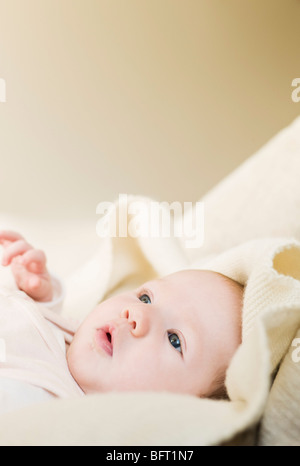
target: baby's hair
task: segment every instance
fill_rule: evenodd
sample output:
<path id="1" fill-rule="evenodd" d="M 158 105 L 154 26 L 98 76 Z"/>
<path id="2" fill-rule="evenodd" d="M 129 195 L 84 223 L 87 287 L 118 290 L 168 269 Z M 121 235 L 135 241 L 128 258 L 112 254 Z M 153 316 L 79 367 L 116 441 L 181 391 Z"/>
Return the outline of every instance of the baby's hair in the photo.
<path id="1" fill-rule="evenodd" d="M 209 398 L 214 399 L 228 399 L 228 396 L 225 384 L 225 380 L 226 376 L 227 368 L 220 368 L 215 378 L 214 383 L 214 387 L 213 391 L 209 396 Z M 231 288 L 239 293 L 239 303 L 238 305 L 239 309 L 243 309 L 244 290 L 244 286 L 238 282 L 225 275 L 218 273 L 218 275 L 222 277 Z M 242 312 L 240 312 L 240 326 L 242 329 Z"/>
<path id="2" fill-rule="evenodd" d="M 223 274 L 217 272 L 217 274 L 223 278 L 232 290 L 238 291 L 239 295 L 238 305 L 239 309 L 243 310 L 244 294 L 244 286 L 240 283 L 238 281 L 234 280 L 227 276 Z M 242 328 L 242 312 L 238 315 L 240 315 L 240 328 Z"/>
<path id="3" fill-rule="evenodd" d="M 221 273 L 217 272 L 214 273 L 216 273 L 220 276 L 226 281 L 228 285 L 236 289 L 238 288 L 242 291 L 244 288 L 244 286 L 242 284 L 235 280 Z"/>
<path id="4" fill-rule="evenodd" d="M 222 370 L 220 370 L 216 377 L 214 381 L 214 387 L 215 387 L 213 391 L 209 396 L 209 398 L 214 399 L 228 399 L 228 396 L 225 384 L 226 371 Z"/>

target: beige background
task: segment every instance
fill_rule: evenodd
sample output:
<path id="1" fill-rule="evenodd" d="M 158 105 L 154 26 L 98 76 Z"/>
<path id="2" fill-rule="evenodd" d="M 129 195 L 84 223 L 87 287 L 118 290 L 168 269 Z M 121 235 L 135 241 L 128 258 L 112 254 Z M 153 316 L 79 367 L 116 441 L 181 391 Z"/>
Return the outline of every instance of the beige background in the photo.
<path id="1" fill-rule="evenodd" d="M 299 115 L 300 105 L 291 101 L 292 80 L 300 75 L 299 49 L 300 35 L 300 0 L 0 0 L 0 78 L 5 78 L 7 86 L 7 103 L 0 105 L 0 211 L 46 219 L 86 219 L 96 223 L 95 207 L 102 200 L 114 200 L 121 193 L 143 194 L 161 200 L 195 201 L 281 129 Z"/>

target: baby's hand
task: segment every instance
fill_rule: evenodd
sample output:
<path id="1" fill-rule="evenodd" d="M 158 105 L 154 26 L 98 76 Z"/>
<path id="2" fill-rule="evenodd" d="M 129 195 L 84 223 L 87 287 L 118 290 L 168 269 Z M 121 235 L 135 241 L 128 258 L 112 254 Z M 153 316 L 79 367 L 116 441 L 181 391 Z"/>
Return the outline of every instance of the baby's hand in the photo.
<path id="1" fill-rule="evenodd" d="M 25 239 L 18 233 L 10 231 L 0 231 L 0 243 L 4 248 L 2 260 L 2 265 L 7 266 L 11 265 L 12 272 L 14 276 L 18 288 L 23 291 L 34 300 L 41 302 L 50 302 L 53 296 L 52 281 L 46 267 L 46 257 L 43 251 L 35 249 L 25 241 Z"/>

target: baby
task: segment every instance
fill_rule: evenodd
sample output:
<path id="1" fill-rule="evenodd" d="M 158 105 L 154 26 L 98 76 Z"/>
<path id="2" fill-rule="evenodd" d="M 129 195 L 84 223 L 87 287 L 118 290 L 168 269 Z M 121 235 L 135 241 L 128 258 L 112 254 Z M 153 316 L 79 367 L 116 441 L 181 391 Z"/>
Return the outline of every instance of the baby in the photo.
<path id="1" fill-rule="evenodd" d="M 241 342 L 241 315 L 243 296 L 243 287 L 235 281 L 215 272 L 203 270 L 184 270 L 146 283 L 136 290 L 120 294 L 100 303 L 88 316 L 79 327 L 66 351 L 67 364 L 71 375 L 85 394 L 112 391 L 145 390 L 168 391 L 206 397 L 224 396 L 224 386 L 225 374 L 231 359 Z M 46 267 L 46 257 L 44 252 L 34 248 L 18 233 L 7 231 L 0 231 L 0 243 L 4 248 L 2 260 L 2 266 L 10 266 L 17 286 L 34 300 L 47 305 L 53 298 L 53 290 L 52 279 Z"/>

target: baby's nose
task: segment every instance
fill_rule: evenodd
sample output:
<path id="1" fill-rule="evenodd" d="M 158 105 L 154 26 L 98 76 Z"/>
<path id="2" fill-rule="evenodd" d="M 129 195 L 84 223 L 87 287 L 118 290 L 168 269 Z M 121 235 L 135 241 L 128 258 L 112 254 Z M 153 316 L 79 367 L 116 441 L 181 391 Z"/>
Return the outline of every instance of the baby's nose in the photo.
<path id="1" fill-rule="evenodd" d="M 131 326 L 131 333 L 136 337 L 140 337 L 144 336 L 148 333 L 150 326 L 149 313 L 139 308 L 133 308 L 129 309 L 127 308 L 121 312 L 121 317 L 126 318 Z"/>

